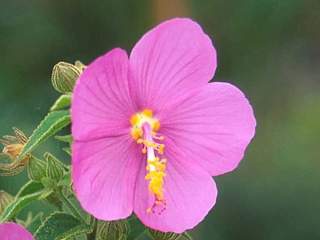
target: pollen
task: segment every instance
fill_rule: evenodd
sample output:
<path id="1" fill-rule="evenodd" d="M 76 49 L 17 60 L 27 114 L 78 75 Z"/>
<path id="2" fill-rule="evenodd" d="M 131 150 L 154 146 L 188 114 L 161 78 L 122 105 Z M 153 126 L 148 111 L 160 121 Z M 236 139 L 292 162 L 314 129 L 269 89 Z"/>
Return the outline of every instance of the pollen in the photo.
<path id="1" fill-rule="evenodd" d="M 146 109 L 141 112 L 139 112 L 133 115 L 130 120 L 131 126 L 132 124 L 131 133 L 132 137 L 136 140 L 143 137 L 143 126 L 144 124 L 148 124 L 153 132 L 155 132 L 159 130 L 160 128 L 160 124 L 159 120 L 153 117 L 153 111 L 149 109 Z"/>
<path id="2" fill-rule="evenodd" d="M 149 182 L 148 187 L 149 191 L 154 197 L 154 201 L 153 205 L 145 210 L 149 213 L 156 213 L 161 214 L 165 210 L 166 206 L 164 186 L 165 182 L 167 160 L 161 156 L 165 153 L 165 145 L 158 142 L 164 140 L 164 137 L 157 134 L 160 128 L 160 121 L 154 117 L 152 110 L 148 109 L 144 109 L 144 110 L 133 115 L 130 120 L 131 126 L 131 137 L 135 140 L 137 144 L 142 145 L 142 154 L 146 156 L 146 172 L 145 180 Z"/>

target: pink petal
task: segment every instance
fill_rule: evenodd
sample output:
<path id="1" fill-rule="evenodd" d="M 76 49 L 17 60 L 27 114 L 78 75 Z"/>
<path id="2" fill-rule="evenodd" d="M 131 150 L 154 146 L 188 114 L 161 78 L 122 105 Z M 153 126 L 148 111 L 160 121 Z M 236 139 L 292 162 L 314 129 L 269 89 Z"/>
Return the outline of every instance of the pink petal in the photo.
<path id="1" fill-rule="evenodd" d="M 148 182 L 144 178 L 146 174 L 145 166 L 141 168 L 138 176 L 135 195 L 134 211 L 140 220 L 149 227 L 160 231 L 181 233 L 196 226 L 198 223 L 202 221 L 209 211 L 214 205 L 216 201 L 217 193 L 216 185 L 211 177 L 207 172 L 197 165 L 192 164 L 190 161 L 185 161 L 187 157 L 182 151 L 173 151 L 169 149 L 166 152 L 166 157 L 168 160 L 164 188 L 164 195 L 166 202 L 166 208 L 161 214 L 153 213 L 147 213 L 146 209 L 153 205 L 154 199 L 153 195 L 148 190 Z M 175 144 L 172 140 L 169 144 Z"/>
<path id="2" fill-rule="evenodd" d="M 108 221 L 125 218 L 131 215 L 133 208 L 133 197 L 136 177 L 140 163 L 141 155 L 141 149 L 139 150 L 135 142 L 132 141 L 131 136 L 128 134 L 123 136 L 113 137 L 86 142 L 80 142 L 76 141 L 73 145 L 72 172 L 72 176 L 75 193 L 83 208 L 88 212 L 97 218 Z"/>
<path id="3" fill-rule="evenodd" d="M 92 139 L 129 132 L 129 120 L 134 111 L 129 95 L 128 82 L 128 57 L 125 51 L 120 49 L 115 49 L 98 58 L 89 65 L 81 75 L 77 82 L 76 86 L 74 90 L 71 113 L 72 111 L 72 133 L 74 138 L 78 140 L 85 140 Z"/>
<path id="4" fill-rule="evenodd" d="M 0 239 L 3 240 L 33 240 L 33 238 L 31 234 L 21 226 L 15 223 L 2 223 L 4 224 L 0 224 Z"/>
<path id="5" fill-rule="evenodd" d="M 189 19 L 183 18 L 176 18 L 162 23 L 145 34 L 134 47 L 130 56 L 130 65 L 132 73 L 132 81 L 130 83 L 139 107 L 144 108 L 159 109 L 164 102 L 174 100 L 176 96 L 180 94 L 180 92 L 204 85 L 213 77 L 216 67 L 216 52 L 209 37 L 205 34 L 200 26 L 195 22 Z"/>
<path id="6" fill-rule="evenodd" d="M 252 108 L 244 95 L 239 89 L 232 85 L 227 83 L 219 83 L 209 83 L 200 93 L 187 97 L 176 105 L 166 111 L 166 115 L 160 116 L 161 128 L 161 133 L 165 136 L 174 140 L 178 148 L 182 150 L 188 156 L 186 160 L 199 164 L 213 176 L 218 175 L 234 170 L 238 165 L 244 155 L 245 150 L 255 133 L 256 122 Z"/>

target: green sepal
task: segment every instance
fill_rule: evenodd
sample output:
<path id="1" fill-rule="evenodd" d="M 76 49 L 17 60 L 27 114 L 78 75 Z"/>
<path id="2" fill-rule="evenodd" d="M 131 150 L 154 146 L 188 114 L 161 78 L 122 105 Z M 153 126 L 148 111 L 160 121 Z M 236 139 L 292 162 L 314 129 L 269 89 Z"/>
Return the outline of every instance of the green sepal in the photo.
<path id="1" fill-rule="evenodd" d="M 127 240 L 127 238 L 129 231 L 129 226 L 126 220 L 121 220 L 117 221 L 107 221 L 109 222 L 103 221 L 98 221 L 97 226 L 96 240 Z"/>
<path id="2" fill-rule="evenodd" d="M 72 135 L 67 135 L 63 136 L 55 136 L 55 139 L 59 141 L 64 142 L 71 144 L 73 140 Z"/>
<path id="3" fill-rule="evenodd" d="M 79 236 L 83 234 L 87 234 L 93 231 L 93 230 L 90 226 L 85 224 L 73 216 L 65 213 L 60 212 L 56 212 L 47 217 L 46 219 L 40 226 L 37 230 L 34 237 L 38 240 L 56 240 L 69 239 L 73 237 Z"/>
<path id="4" fill-rule="evenodd" d="M 166 233 L 150 229 L 149 228 L 149 233 L 152 238 L 152 239 L 159 240 L 175 240 L 182 239 L 182 234 L 178 234 L 169 232 Z"/>
<path id="5" fill-rule="evenodd" d="M 63 109 L 69 107 L 71 104 L 71 94 L 64 94 L 62 95 L 58 98 L 50 109 L 50 111 L 55 111 Z"/>
<path id="6" fill-rule="evenodd" d="M 63 111 L 57 111 L 51 112 L 45 117 L 34 131 L 28 140 L 21 153 L 19 156 L 20 160 L 21 159 L 27 154 L 34 150 L 37 147 L 51 136 L 55 134 L 60 130 L 70 124 L 71 121 L 69 111 L 65 110 L 61 110 Z"/>
<path id="7" fill-rule="evenodd" d="M 51 179 L 53 179 L 57 181 L 60 181 L 63 177 L 65 173 L 65 169 L 64 164 L 51 154 L 47 152 L 44 154 L 44 158 L 45 158 L 47 163 L 46 168 L 46 176 Z"/>
<path id="8" fill-rule="evenodd" d="M 28 177 L 32 180 L 39 182 L 40 182 L 42 178 L 46 176 L 46 164 L 44 161 L 34 157 L 35 156 L 32 156 L 29 161 L 28 165 L 27 166 Z"/>

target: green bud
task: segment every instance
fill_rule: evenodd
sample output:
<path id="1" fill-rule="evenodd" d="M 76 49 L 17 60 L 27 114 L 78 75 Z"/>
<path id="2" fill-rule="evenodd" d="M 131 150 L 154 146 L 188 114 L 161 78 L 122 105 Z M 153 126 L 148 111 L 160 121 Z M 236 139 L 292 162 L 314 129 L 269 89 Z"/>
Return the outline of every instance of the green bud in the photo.
<path id="1" fill-rule="evenodd" d="M 74 86 L 76 81 L 79 77 L 82 72 L 84 67 L 83 67 L 77 63 L 77 65 L 75 65 L 65 62 L 59 62 L 53 67 L 52 76 L 51 78 L 53 87 L 59 92 L 62 93 L 68 93 L 72 92 Z"/>
<path id="2" fill-rule="evenodd" d="M 10 203 L 14 201 L 14 197 L 12 196 L 8 193 L 4 191 L 0 191 L 0 214 L 2 214 L 2 213 Z"/>
<path id="3" fill-rule="evenodd" d="M 47 153 L 44 154 L 44 156 L 47 162 L 46 169 L 46 176 L 51 179 L 59 181 L 63 178 L 65 171 L 63 163 L 51 154 L 47 152 Z"/>
<path id="4" fill-rule="evenodd" d="M 46 176 L 46 164 L 44 161 L 34 157 L 33 155 L 29 161 L 29 165 L 28 163 L 27 168 L 28 175 L 30 179 L 35 181 L 40 182 L 42 178 Z"/>
<path id="5" fill-rule="evenodd" d="M 179 234 L 173 233 L 168 232 L 166 233 L 150 229 L 149 228 L 149 232 L 153 239 L 158 240 L 174 240 L 181 239 L 179 238 L 183 235 Z"/>
<path id="6" fill-rule="evenodd" d="M 127 221 L 123 220 L 119 220 L 121 221 L 111 221 L 107 222 L 101 221 L 98 222 L 97 229 L 96 240 L 126 240 L 129 232 L 129 227 Z"/>
<path id="7" fill-rule="evenodd" d="M 86 68 L 86 64 L 85 66 L 81 61 L 77 60 L 76 62 L 75 60 L 75 66 L 82 71 Z"/>

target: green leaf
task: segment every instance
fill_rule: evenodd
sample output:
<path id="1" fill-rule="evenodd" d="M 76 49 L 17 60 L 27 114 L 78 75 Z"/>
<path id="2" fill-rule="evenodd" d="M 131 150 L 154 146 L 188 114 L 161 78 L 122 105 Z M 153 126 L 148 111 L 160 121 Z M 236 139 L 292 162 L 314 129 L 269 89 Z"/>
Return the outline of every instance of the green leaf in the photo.
<path id="1" fill-rule="evenodd" d="M 70 106 L 71 102 L 71 94 L 66 94 L 62 95 L 58 98 L 50 109 L 50 111 L 55 111 L 63 109 Z"/>
<path id="2" fill-rule="evenodd" d="M 84 211 L 77 200 L 73 195 L 67 197 L 62 191 L 59 194 L 59 198 L 62 203 L 62 209 L 63 211 L 72 215 L 83 222 L 87 224 L 90 224 L 91 218 L 91 216 Z"/>
<path id="3" fill-rule="evenodd" d="M 66 147 L 61 149 L 66 152 L 70 157 L 71 155 L 71 148 L 70 147 Z"/>
<path id="4" fill-rule="evenodd" d="M 128 221 L 129 223 L 129 227 L 130 229 L 129 234 L 127 238 L 127 240 L 134 240 L 138 238 L 140 236 L 145 233 L 146 229 L 144 225 L 138 220 L 136 216 L 133 215 Z"/>
<path id="5" fill-rule="evenodd" d="M 55 139 L 59 140 L 57 141 L 65 142 L 71 144 L 73 140 L 72 136 L 70 135 L 67 135 L 63 136 L 55 136 Z"/>
<path id="6" fill-rule="evenodd" d="M 36 231 L 42 223 L 43 219 L 43 214 L 41 211 L 40 213 L 33 217 L 31 222 L 27 227 L 28 231 L 32 233 L 35 233 Z"/>
<path id="7" fill-rule="evenodd" d="M 20 198 L 24 196 L 29 195 L 35 192 L 38 192 L 44 189 L 44 187 L 41 183 L 37 182 L 30 180 L 32 181 L 27 182 L 20 190 L 16 196 L 16 198 Z"/>
<path id="8" fill-rule="evenodd" d="M 34 149 L 46 140 L 51 136 L 55 134 L 60 130 L 69 124 L 71 120 L 70 117 L 69 111 L 65 110 L 61 111 L 56 111 L 49 113 L 33 132 L 28 141 L 24 147 L 19 157 L 21 159 L 27 154 L 34 150 Z"/>
<path id="9" fill-rule="evenodd" d="M 84 233 L 89 233 L 93 231 L 90 226 L 83 223 L 71 215 L 65 213 L 57 212 L 50 215 L 41 225 L 38 229 L 35 234 L 35 238 L 38 240 L 60 240 L 78 236 L 82 235 Z"/>
<path id="10" fill-rule="evenodd" d="M 2 223 L 10 220 L 14 218 L 18 213 L 32 202 L 39 199 L 43 192 L 44 191 L 39 191 L 34 193 L 25 195 L 21 197 L 15 199 L 15 201 L 10 204 L 1 215 L 0 218 L 0 223 Z"/>

